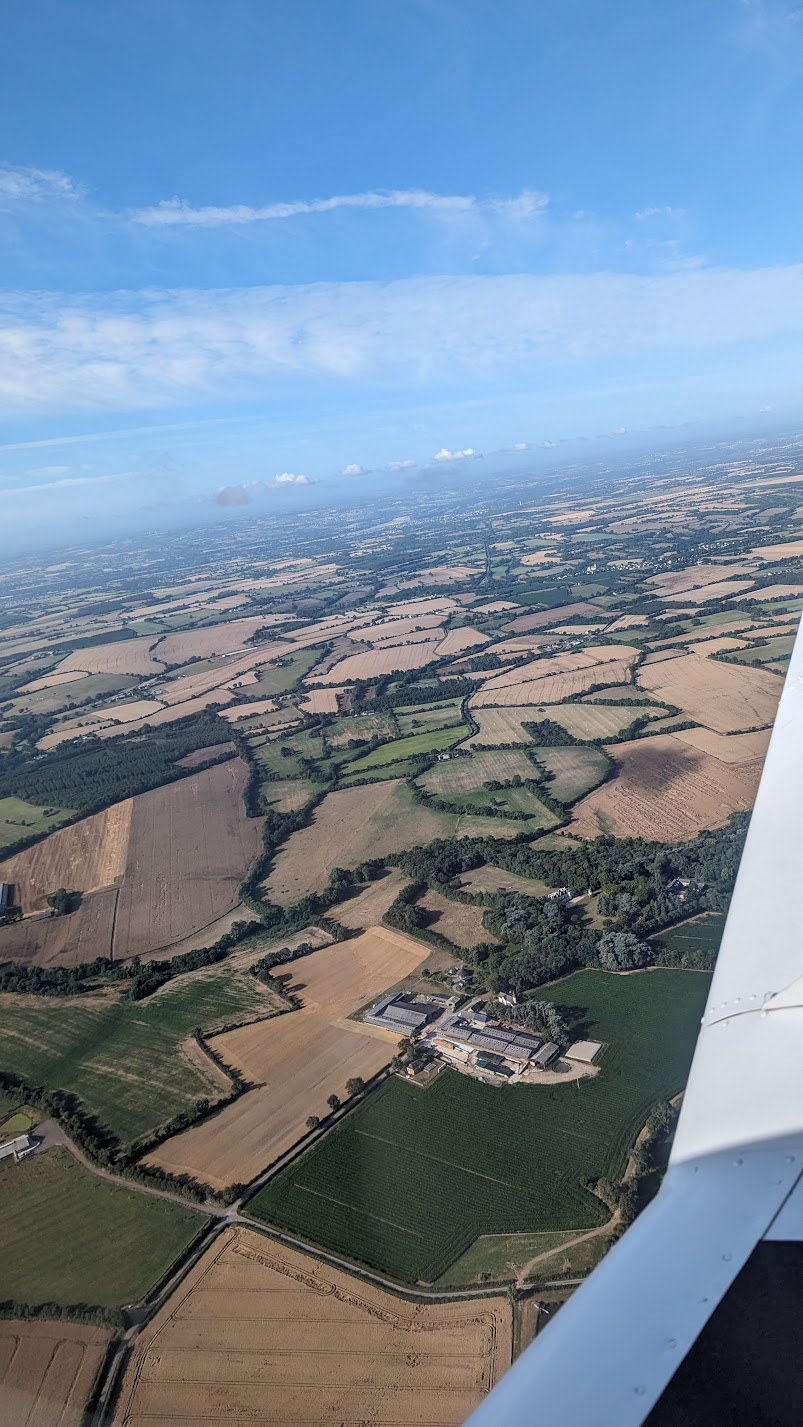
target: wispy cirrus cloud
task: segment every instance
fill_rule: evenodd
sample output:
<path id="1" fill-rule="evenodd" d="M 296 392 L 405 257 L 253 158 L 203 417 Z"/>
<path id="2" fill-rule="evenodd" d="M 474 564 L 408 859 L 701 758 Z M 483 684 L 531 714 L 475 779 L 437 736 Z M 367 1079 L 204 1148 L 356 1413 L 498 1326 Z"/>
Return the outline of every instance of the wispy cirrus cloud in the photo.
<path id="1" fill-rule="evenodd" d="M 703 269 L 653 276 L 611 273 L 412 278 L 385 283 L 354 282 L 243 289 L 150 291 L 77 298 L 51 294 L 9 296 L 0 305 L 0 414 L 88 409 L 115 411 L 163 407 L 215 395 L 222 400 L 261 398 L 318 381 L 419 390 L 435 381 L 457 382 L 517 369 L 524 374 L 563 363 L 710 349 L 719 345 L 801 337 L 803 333 L 803 263 L 753 270 Z"/>
<path id="2" fill-rule="evenodd" d="M 385 209 L 403 209 L 426 210 L 441 214 L 462 214 L 484 209 L 512 218 L 527 218 L 543 210 L 549 203 L 548 195 L 535 190 L 524 190 L 517 196 L 510 198 L 481 198 L 474 195 L 442 194 L 420 189 L 376 190 L 320 198 L 277 202 L 256 206 L 246 204 L 194 206 L 177 197 L 164 200 L 153 206 L 130 210 L 128 215 L 133 222 L 148 228 L 191 227 L 209 228 L 281 221 L 307 215 L 327 214 L 342 209 L 370 210 Z"/>
<path id="3" fill-rule="evenodd" d="M 44 170 L 33 167 L 22 167 L 0 162 L 0 201 L 25 202 L 40 202 L 55 198 L 76 198 L 82 196 L 83 190 L 69 175 L 57 170 Z"/>
<path id="4" fill-rule="evenodd" d="M 34 493 L 63 491 L 67 489 L 110 484 L 125 481 L 139 475 L 134 471 L 127 471 L 122 473 L 94 476 L 78 476 L 30 484 L 4 487 L 0 492 L 4 498 L 24 496 Z"/>

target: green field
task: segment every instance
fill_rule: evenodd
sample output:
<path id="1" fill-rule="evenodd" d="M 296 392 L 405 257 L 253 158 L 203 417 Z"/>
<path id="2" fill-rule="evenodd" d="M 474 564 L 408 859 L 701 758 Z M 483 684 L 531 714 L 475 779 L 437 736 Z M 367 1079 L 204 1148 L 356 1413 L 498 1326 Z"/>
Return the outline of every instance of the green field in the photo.
<path id="1" fill-rule="evenodd" d="M 83 1169 L 65 1149 L 54 1148 L 15 1164 L 0 1164 L 0 1300 L 13 1299 L 25 1303 L 87 1304 L 113 1309 L 139 1300 L 181 1254 L 204 1225 L 204 1219 L 190 1209 L 107 1182 Z"/>
<path id="2" fill-rule="evenodd" d="M 415 705 L 398 708 L 395 712 L 400 734 L 407 735 L 452 726 L 460 722 L 461 712 L 461 700 L 457 698 L 423 706 Z"/>
<path id="3" fill-rule="evenodd" d="M 599 749 L 572 746 L 568 747 L 538 747 L 534 751 L 540 763 L 553 777 L 547 786 L 550 794 L 566 804 L 571 804 L 602 782 L 607 772 L 612 766 L 611 760 Z"/>
<path id="4" fill-rule="evenodd" d="M 248 697 L 252 699 L 270 697 L 286 692 L 311 669 L 321 654 L 320 648 L 301 650 L 296 654 L 287 658 L 287 662 L 279 666 L 266 666 L 257 670 L 257 681 L 246 686 Z"/>
<path id="5" fill-rule="evenodd" d="M 398 739 L 383 745 L 348 765 L 350 774 L 405 760 L 414 756 L 447 749 L 468 733 L 467 727 L 463 723 L 456 726 L 437 729 Z"/>
<path id="6" fill-rule="evenodd" d="M 28 837 L 49 831 L 57 827 L 73 815 L 73 811 L 68 809 L 39 807 L 15 797 L 0 798 L 0 851 Z"/>
<path id="7" fill-rule="evenodd" d="M 323 789 L 323 785 L 303 778 L 265 781 L 261 787 L 262 796 L 266 804 L 283 813 L 294 811 L 302 807 Z"/>
<path id="8" fill-rule="evenodd" d="M 792 650 L 795 640 L 795 633 L 775 637 L 767 640 L 766 644 L 740 650 L 732 651 L 730 657 L 740 663 L 752 664 L 769 662 L 787 658 L 791 655 Z"/>
<path id="9" fill-rule="evenodd" d="M 32 1116 L 18 1109 L 0 1124 L 0 1140 L 6 1140 L 27 1133 L 32 1127 L 34 1122 Z"/>
<path id="10" fill-rule="evenodd" d="M 691 957 L 718 952 L 725 926 L 725 915 L 720 913 L 712 913 L 681 924 L 669 930 L 656 935 L 654 939 L 669 950 Z"/>
<path id="11" fill-rule="evenodd" d="M 479 1237 L 463 1255 L 451 1265 L 438 1281 L 438 1287 L 448 1288 L 486 1281 L 501 1282 L 517 1277 L 519 1271 L 536 1255 L 544 1254 L 567 1244 L 572 1239 L 564 1231 L 551 1233 L 483 1235 Z M 547 1262 L 551 1271 L 561 1261 L 558 1254 Z"/>
<path id="12" fill-rule="evenodd" d="M 195 1027 L 209 1028 L 266 1014 L 276 1003 L 256 979 L 226 962 L 175 979 L 158 993 L 138 1003 L 91 995 L 72 999 L 3 995 L 0 999 L 0 1068 L 16 1072 L 31 1084 L 76 1092 L 87 1108 L 125 1144 L 164 1123 L 202 1097 L 219 1095 L 219 1082 L 181 1053 L 179 1047 Z"/>
<path id="13" fill-rule="evenodd" d="M 248 1207 L 255 1216 L 407 1282 L 435 1281 L 481 1234 L 572 1231 L 603 1222 L 608 1215 L 599 1200 L 582 1187 L 583 1177 L 620 1177 L 629 1149 L 654 1104 L 678 1092 L 685 1082 L 710 979 L 696 972 L 659 970 L 621 977 L 593 971 L 579 972 L 537 994 L 567 1008 L 576 1034 L 605 1041 L 599 1075 L 587 1081 L 547 1086 L 489 1086 L 448 1069 L 424 1093 L 394 1076 L 308 1153 L 260 1192 Z"/>

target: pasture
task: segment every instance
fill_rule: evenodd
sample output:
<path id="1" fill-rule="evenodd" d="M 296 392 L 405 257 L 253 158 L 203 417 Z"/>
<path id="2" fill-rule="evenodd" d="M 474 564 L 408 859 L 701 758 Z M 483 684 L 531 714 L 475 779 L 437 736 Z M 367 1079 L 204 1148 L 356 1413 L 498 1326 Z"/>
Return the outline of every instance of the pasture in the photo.
<path id="1" fill-rule="evenodd" d="M 399 1037 L 347 1017 L 413 971 L 427 957 L 427 946 L 397 931 L 382 927 L 373 927 L 359 935 L 272 970 L 301 1001 L 301 1009 L 269 1021 L 263 1021 L 215 1036 L 210 1042 L 227 1064 L 237 1068 L 255 1087 L 209 1120 L 162 1143 L 145 1161 L 179 1174 L 186 1172 L 217 1188 L 251 1179 L 303 1136 L 308 1115 L 327 1116 L 327 1096 L 333 1092 L 346 1099 L 346 1080 L 358 1076 L 367 1081 L 391 1060 Z"/>
<path id="2" fill-rule="evenodd" d="M 258 668 L 256 680 L 248 685 L 249 696 L 256 698 L 273 697 L 286 692 L 310 670 L 320 656 L 320 649 L 310 648 L 281 656 L 280 662 Z"/>
<path id="3" fill-rule="evenodd" d="M 399 733 L 404 736 L 455 725 L 461 721 L 461 701 L 458 697 L 424 705 L 402 706 L 394 710 L 395 717 Z"/>
<path id="4" fill-rule="evenodd" d="M 677 1093 L 685 1082 L 711 977 L 696 972 L 656 970 L 621 977 L 593 971 L 579 972 L 537 993 L 566 1009 L 576 1034 L 600 1039 L 606 1047 L 598 1075 L 579 1085 L 491 1086 L 448 1069 L 423 1092 L 394 1076 L 318 1144 L 259 1192 L 249 1205 L 251 1215 L 408 1283 L 436 1281 L 481 1234 L 566 1231 L 592 1227 L 608 1218 L 602 1203 L 582 1187 L 584 1177 L 620 1177 L 630 1148 L 654 1105 Z"/>
<path id="5" fill-rule="evenodd" d="M 37 806 L 16 797 L 0 798 L 0 851 L 28 837 L 50 831 L 72 815 L 72 810 Z M 0 869 L 0 881 L 3 875 Z"/>
<path id="6" fill-rule="evenodd" d="M 464 737 L 467 731 L 466 725 L 459 723 L 455 726 L 434 728 L 389 742 L 350 763 L 348 772 L 353 773 L 366 771 L 433 752 L 447 749 Z"/>
<path id="7" fill-rule="evenodd" d="M 200 1215 L 180 1205 L 112 1184 L 83 1169 L 66 1149 L 55 1147 L 17 1163 L 0 1163 L 0 1298 L 31 1304 L 53 1302 L 63 1306 L 82 1303 L 111 1308 L 138 1301 L 187 1247 L 204 1223 Z"/>
<path id="8" fill-rule="evenodd" d="M 487 864 L 475 869 L 461 874 L 456 880 L 458 886 L 472 893 L 516 892 L 535 897 L 546 897 L 553 887 L 538 880 L 517 874 L 492 865 Z M 543 840 L 539 840 L 539 850 L 543 845 Z"/>
<path id="9" fill-rule="evenodd" d="M 85 1427 L 84 1409 L 111 1337 L 111 1330 L 75 1323 L 7 1320 L 0 1323 L 0 1419 L 11 1426 L 18 1423 L 39 1427 Z"/>
<path id="10" fill-rule="evenodd" d="M 448 899 L 429 887 L 415 904 L 427 913 L 426 929 L 441 934 L 458 947 L 470 948 L 482 943 L 499 944 L 497 938 L 482 925 L 483 911 L 482 907 L 462 903 Z"/>
<path id="11" fill-rule="evenodd" d="M 637 681 L 641 687 L 663 700 L 680 708 L 686 716 L 718 732 L 732 733 L 772 724 L 783 687 L 783 679 L 765 670 L 732 664 L 694 654 L 688 654 L 658 664 L 642 666 L 637 672 Z"/>
<path id="12" fill-rule="evenodd" d="M 169 982 L 162 990 L 138 1003 L 91 995 L 68 999 L 7 994 L 0 997 L 0 1067 L 20 1074 L 28 1083 L 75 1092 L 89 1110 L 126 1145 L 161 1125 L 202 1097 L 216 1098 L 228 1083 L 190 1039 L 194 1027 L 208 1028 L 277 1013 L 282 1004 L 258 980 L 228 960 Z"/>
<path id="13" fill-rule="evenodd" d="M 481 790 L 488 781 L 510 782 L 517 776 L 524 780 L 538 778 L 538 770 L 523 751 L 515 748 L 473 752 L 469 755 L 461 755 L 447 762 L 440 763 L 426 771 L 419 780 L 422 786 L 437 796 L 450 800 L 455 795 L 472 793 Z"/>
<path id="14" fill-rule="evenodd" d="M 646 707 L 632 707 L 609 704 L 572 703 L 564 706 L 548 708 L 544 712 L 552 721 L 561 725 L 572 736 L 587 741 L 594 741 L 617 737 L 631 726 L 637 718 L 642 718 L 645 714 L 651 717 L 659 717 L 665 713 L 664 708 L 653 705 Z"/>
<path id="15" fill-rule="evenodd" d="M 548 792 L 565 804 L 571 804 L 602 781 L 612 766 L 611 759 L 600 750 L 575 746 L 567 747 L 539 747 L 534 750 L 539 762 L 552 777 L 548 785 Z"/>
<path id="16" fill-rule="evenodd" d="M 752 808 L 763 764 L 761 757 L 738 763 L 727 763 L 669 733 L 614 746 L 610 751 L 617 766 L 617 776 L 590 793 L 575 807 L 570 831 L 582 837 L 593 838 L 603 833 L 621 837 L 632 836 L 670 842 L 690 839 L 703 829 L 723 826 L 733 812 Z"/>
<path id="17" fill-rule="evenodd" d="M 373 1427 L 458 1427 L 510 1364 L 512 1343 L 511 1308 L 501 1296 L 473 1302 L 418 1305 L 408 1302 L 246 1229 L 233 1227 L 211 1247 L 138 1339 L 124 1378 L 115 1423 L 169 1421 L 179 1427 L 212 1420 L 221 1427 L 246 1420 L 264 1427 L 287 1427 L 291 1423 L 369 1424 Z"/>

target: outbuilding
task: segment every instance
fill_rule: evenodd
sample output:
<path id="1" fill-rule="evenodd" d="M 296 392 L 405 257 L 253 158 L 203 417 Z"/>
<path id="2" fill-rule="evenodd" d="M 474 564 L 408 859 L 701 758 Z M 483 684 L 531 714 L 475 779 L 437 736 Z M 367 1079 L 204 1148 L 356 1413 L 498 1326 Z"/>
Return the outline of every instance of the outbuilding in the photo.
<path id="1" fill-rule="evenodd" d="M 541 1070 L 547 1069 L 550 1064 L 556 1059 L 559 1054 L 559 1047 L 556 1043 L 547 1042 L 536 1052 L 532 1058 L 532 1064 L 537 1068 Z"/>

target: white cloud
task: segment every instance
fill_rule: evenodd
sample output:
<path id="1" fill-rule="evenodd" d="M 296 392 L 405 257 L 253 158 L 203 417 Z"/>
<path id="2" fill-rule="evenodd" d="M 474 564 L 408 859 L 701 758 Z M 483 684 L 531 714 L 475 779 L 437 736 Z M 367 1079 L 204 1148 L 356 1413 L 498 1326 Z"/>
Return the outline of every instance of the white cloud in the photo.
<path id="1" fill-rule="evenodd" d="M 39 201 L 56 197 L 77 197 L 82 191 L 69 176 L 60 171 L 46 170 L 30 167 L 16 167 L 8 164 L 0 163 L 0 200 L 25 201 Z"/>
<path id="2" fill-rule="evenodd" d="M 548 449 L 554 449 L 558 444 L 554 441 L 545 439 L 541 444 L 543 448 Z"/>
<path id="3" fill-rule="evenodd" d="M 1 491 L 3 498 L 30 494 L 37 492 L 64 490 L 70 488 L 120 482 L 135 477 L 138 473 L 131 471 L 116 474 L 87 477 L 72 477 L 24 486 L 5 487 Z"/>
<path id="4" fill-rule="evenodd" d="M 417 463 L 411 459 L 392 461 L 388 463 L 385 469 L 389 472 L 395 473 L 416 468 Z"/>
<path id="5" fill-rule="evenodd" d="M 64 465 L 49 465 L 36 468 L 31 468 L 25 473 L 29 476 L 63 476 L 69 473 L 71 467 Z"/>
<path id="6" fill-rule="evenodd" d="M 516 452 L 521 452 L 529 450 L 529 443 L 525 442 L 519 442 L 513 444 L 512 450 Z"/>
<path id="7" fill-rule="evenodd" d="M 523 219 L 541 212 L 549 200 L 547 194 L 525 189 L 516 198 L 480 199 L 473 195 L 440 194 L 418 189 L 401 190 L 376 190 L 309 200 L 279 202 L 258 206 L 239 204 L 223 206 L 211 205 L 195 207 L 176 197 L 162 201 L 156 205 L 130 211 L 129 217 L 136 223 L 150 228 L 188 226 L 204 228 L 278 221 L 306 215 L 324 214 L 340 209 L 372 209 L 405 208 L 455 214 L 486 208 L 513 219 Z"/>
<path id="8" fill-rule="evenodd" d="M 79 298 L 52 293 L 6 296 L 0 318 L 0 414 L 92 408 L 109 411 L 155 408 L 214 395 L 221 399 L 263 397 L 287 389 L 287 383 L 322 380 L 419 389 L 440 380 L 486 379 L 495 372 L 590 360 L 709 349 L 727 343 L 752 343 L 803 336 L 803 263 L 755 270 L 705 269 L 650 276 L 611 273 L 412 278 L 389 283 L 357 282 L 207 291 L 152 291 Z"/>
<path id="9" fill-rule="evenodd" d="M 340 475 L 346 477 L 359 477 L 368 473 L 365 468 L 358 464 L 350 463 L 340 470 Z"/>
<path id="10" fill-rule="evenodd" d="M 433 460 L 440 462 L 447 462 L 475 458 L 480 454 L 477 451 L 470 447 L 460 450 L 452 451 L 447 448 L 442 448 L 434 455 Z"/>
<path id="11" fill-rule="evenodd" d="M 304 474 L 298 474 L 283 472 L 275 476 L 272 481 L 268 481 L 264 483 L 266 488 L 279 488 L 291 486 L 308 486 L 315 483 L 312 478 Z"/>
<path id="12" fill-rule="evenodd" d="M 643 222 L 658 217 L 667 217 L 673 219 L 679 219 L 686 216 L 686 209 L 675 207 L 668 205 L 658 206 L 647 207 L 638 211 L 634 215 L 637 221 Z"/>

